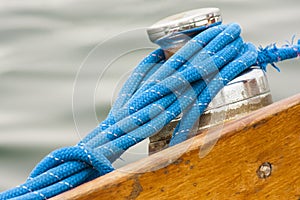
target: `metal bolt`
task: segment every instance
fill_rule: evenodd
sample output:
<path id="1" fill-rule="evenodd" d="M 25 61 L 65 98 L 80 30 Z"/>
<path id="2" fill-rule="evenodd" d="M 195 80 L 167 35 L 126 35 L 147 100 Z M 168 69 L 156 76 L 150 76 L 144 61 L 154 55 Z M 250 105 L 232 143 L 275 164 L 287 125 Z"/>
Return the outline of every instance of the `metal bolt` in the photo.
<path id="1" fill-rule="evenodd" d="M 267 162 L 263 162 L 265 163 L 262 163 L 256 172 L 258 177 L 262 179 L 264 179 L 270 176 L 272 172 L 272 167 L 271 163 Z"/>

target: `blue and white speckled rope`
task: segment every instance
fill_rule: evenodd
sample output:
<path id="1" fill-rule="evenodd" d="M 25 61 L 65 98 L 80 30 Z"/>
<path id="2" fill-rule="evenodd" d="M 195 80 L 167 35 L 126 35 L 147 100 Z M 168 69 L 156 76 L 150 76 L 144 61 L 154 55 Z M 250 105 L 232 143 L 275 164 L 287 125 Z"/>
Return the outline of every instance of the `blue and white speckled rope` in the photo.
<path id="1" fill-rule="evenodd" d="M 240 27 L 236 24 L 220 25 L 209 28 L 193 38 L 170 58 L 166 60 L 162 49 L 158 49 L 148 55 L 135 69 L 121 90 L 118 97 L 107 118 L 87 136 L 74 147 L 68 147 L 57 150 L 51 153 L 38 164 L 25 183 L 15 188 L 0 193 L 0 199 L 47 199 L 114 170 L 111 163 L 130 147 L 159 131 L 173 119 L 182 114 L 181 120 L 174 131 L 170 145 L 175 145 L 185 140 L 191 133 L 195 124 L 212 99 L 228 82 L 232 80 L 242 72 L 253 65 L 257 65 L 264 69 L 268 63 L 273 63 L 287 59 L 298 57 L 300 53 L 300 45 L 287 45 L 281 48 L 273 46 L 257 50 L 252 44 L 243 42 L 240 36 Z"/>

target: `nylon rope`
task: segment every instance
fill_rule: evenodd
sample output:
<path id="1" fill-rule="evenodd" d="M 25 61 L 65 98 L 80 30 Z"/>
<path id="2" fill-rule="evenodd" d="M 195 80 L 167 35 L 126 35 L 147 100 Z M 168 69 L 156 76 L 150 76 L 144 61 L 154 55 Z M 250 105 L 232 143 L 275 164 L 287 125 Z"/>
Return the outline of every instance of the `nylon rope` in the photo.
<path id="1" fill-rule="evenodd" d="M 207 29 L 195 36 L 167 60 L 162 49 L 157 49 L 144 58 L 134 70 L 121 90 L 106 119 L 102 122 L 75 146 L 62 148 L 52 152 L 39 163 L 32 172 L 26 182 L 16 187 L 0 193 L 0 199 L 47 199 L 114 170 L 111 163 L 117 159 L 128 148 L 155 134 L 171 121 L 181 114 L 181 119 L 174 131 L 170 144 L 172 146 L 186 140 L 195 130 L 195 124 L 213 98 L 225 85 L 251 66 L 258 66 L 265 70 L 267 65 L 288 59 L 298 57 L 300 53 L 300 44 L 289 44 L 279 48 L 274 45 L 263 48 L 256 49 L 253 44 L 244 42 L 240 36 L 241 28 L 237 23 L 226 25 L 218 25 Z"/>

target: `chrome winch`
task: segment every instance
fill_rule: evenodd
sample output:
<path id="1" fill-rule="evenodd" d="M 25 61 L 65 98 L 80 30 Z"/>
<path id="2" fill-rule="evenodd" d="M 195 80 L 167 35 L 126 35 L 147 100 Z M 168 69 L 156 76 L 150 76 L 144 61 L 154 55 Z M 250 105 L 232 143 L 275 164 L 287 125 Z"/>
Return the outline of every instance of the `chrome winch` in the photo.
<path id="1" fill-rule="evenodd" d="M 257 67 L 252 67 L 241 74 L 224 87 L 215 97 L 199 120 L 199 133 L 212 127 L 216 127 L 216 125 L 220 125 L 227 121 L 234 119 L 272 103 L 272 98 L 266 75 L 264 71 Z M 219 8 L 204 8 L 202 9 L 197 9 L 173 15 L 159 21 L 147 29 L 149 38 L 152 42 L 157 44 L 164 50 L 166 58 L 168 58 L 172 55 L 194 36 L 209 27 L 221 24 L 222 20 Z M 150 136 L 149 152 L 150 154 L 158 151 L 168 146 L 173 131 L 177 123 L 180 119 L 180 116 L 178 119 L 174 120 L 157 134 L 151 137 Z"/>

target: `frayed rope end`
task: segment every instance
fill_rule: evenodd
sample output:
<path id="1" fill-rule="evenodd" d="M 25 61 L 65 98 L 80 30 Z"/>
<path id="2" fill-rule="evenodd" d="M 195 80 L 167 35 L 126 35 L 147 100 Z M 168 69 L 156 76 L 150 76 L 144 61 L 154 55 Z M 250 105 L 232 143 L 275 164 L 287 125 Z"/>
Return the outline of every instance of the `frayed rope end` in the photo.
<path id="1" fill-rule="evenodd" d="M 277 62 L 282 61 L 287 59 L 296 58 L 300 56 L 300 39 L 295 46 L 294 41 L 295 36 L 293 36 L 291 42 L 286 41 L 288 43 L 282 46 L 283 47 L 278 48 L 275 43 L 267 46 L 264 48 L 260 46 L 258 49 L 258 55 L 256 65 L 258 66 L 265 71 L 268 64 L 270 64 L 280 73 L 280 69 L 274 64 Z"/>
<path id="2" fill-rule="evenodd" d="M 258 47 L 258 56 L 256 64 L 263 70 L 266 72 L 267 72 L 267 68 L 268 64 L 270 64 L 279 72 L 280 72 L 280 68 L 275 65 L 275 62 L 277 61 L 270 62 L 274 56 L 274 52 L 277 51 L 278 51 L 278 49 L 276 45 L 276 43 L 268 45 L 264 48 L 261 46 Z M 277 60 L 279 61 L 278 57 Z"/>

